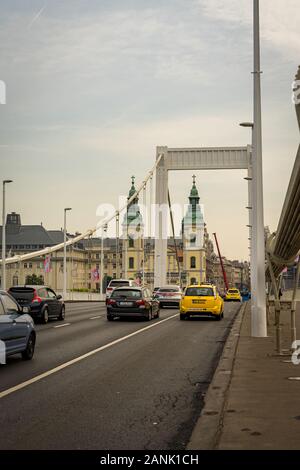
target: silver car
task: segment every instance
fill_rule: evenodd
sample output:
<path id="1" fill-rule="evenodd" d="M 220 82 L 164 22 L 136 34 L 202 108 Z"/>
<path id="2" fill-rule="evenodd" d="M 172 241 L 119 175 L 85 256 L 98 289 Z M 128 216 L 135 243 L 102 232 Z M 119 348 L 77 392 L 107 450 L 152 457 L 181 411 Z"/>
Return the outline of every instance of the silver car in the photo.
<path id="1" fill-rule="evenodd" d="M 28 314 L 29 310 L 27 307 L 21 308 L 14 298 L 4 291 L 0 291 L 0 363 L 5 364 L 7 356 L 19 353 L 21 353 L 23 360 L 31 360 L 34 354 L 36 335 L 33 318 Z"/>
<path id="2" fill-rule="evenodd" d="M 180 287 L 181 286 L 173 285 L 167 285 L 169 286 L 160 287 L 155 293 L 155 298 L 159 301 L 160 307 L 160 308 L 164 308 L 165 306 L 172 307 L 179 307 L 180 302 L 182 295 L 182 291 Z"/>

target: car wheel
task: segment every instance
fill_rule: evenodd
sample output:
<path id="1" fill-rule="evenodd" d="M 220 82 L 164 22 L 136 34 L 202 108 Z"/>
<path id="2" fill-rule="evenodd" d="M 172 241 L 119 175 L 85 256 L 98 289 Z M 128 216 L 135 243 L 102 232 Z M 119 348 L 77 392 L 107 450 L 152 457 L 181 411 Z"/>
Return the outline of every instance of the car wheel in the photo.
<path id="1" fill-rule="evenodd" d="M 30 360 L 33 358 L 35 346 L 35 335 L 32 333 L 31 333 L 28 340 L 26 348 L 22 353 L 22 356 L 23 360 Z"/>
<path id="2" fill-rule="evenodd" d="M 113 316 L 108 314 L 107 317 L 107 321 L 113 321 Z"/>
<path id="3" fill-rule="evenodd" d="M 47 324 L 49 320 L 49 315 L 48 310 L 46 307 L 45 310 L 43 312 L 42 318 L 42 322 L 43 324 Z"/>
<path id="4" fill-rule="evenodd" d="M 58 318 L 58 320 L 62 321 L 65 320 L 65 308 L 66 307 L 62 306 L 61 312 Z"/>
<path id="5" fill-rule="evenodd" d="M 218 322 L 219 321 L 222 319 L 222 315 L 220 314 L 221 315 L 216 315 L 215 318 Z"/>
<path id="6" fill-rule="evenodd" d="M 180 314 L 180 320 L 182 321 L 186 319 L 187 318 L 186 315 L 182 314 Z"/>

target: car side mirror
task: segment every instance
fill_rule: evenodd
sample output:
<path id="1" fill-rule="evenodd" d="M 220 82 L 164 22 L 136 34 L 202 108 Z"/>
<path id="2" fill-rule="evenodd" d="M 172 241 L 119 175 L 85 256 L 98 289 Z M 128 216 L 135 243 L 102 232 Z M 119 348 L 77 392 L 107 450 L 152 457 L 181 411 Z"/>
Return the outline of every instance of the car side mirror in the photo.
<path id="1" fill-rule="evenodd" d="M 31 310 L 30 307 L 26 306 L 22 307 L 21 306 L 21 310 L 23 314 L 29 314 Z"/>
<path id="2" fill-rule="evenodd" d="M 61 300 L 62 298 L 62 294 L 61 296 L 60 294 L 56 296 L 57 300 Z"/>

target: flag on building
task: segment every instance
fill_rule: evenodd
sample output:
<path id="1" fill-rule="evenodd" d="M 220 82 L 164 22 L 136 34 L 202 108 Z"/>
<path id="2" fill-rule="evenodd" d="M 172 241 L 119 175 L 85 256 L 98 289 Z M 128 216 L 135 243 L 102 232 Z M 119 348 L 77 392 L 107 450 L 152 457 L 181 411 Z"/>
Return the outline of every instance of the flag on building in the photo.
<path id="1" fill-rule="evenodd" d="M 45 273 L 49 273 L 51 269 L 51 257 L 52 256 L 48 255 L 45 257 L 44 264 L 44 269 Z"/>
<path id="2" fill-rule="evenodd" d="M 92 275 L 92 279 L 94 282 L 99 281 L 100 276 L 99 275 L 99 271 L 96 267 L 94 270 L 93 268 L 91 273 Z"/>

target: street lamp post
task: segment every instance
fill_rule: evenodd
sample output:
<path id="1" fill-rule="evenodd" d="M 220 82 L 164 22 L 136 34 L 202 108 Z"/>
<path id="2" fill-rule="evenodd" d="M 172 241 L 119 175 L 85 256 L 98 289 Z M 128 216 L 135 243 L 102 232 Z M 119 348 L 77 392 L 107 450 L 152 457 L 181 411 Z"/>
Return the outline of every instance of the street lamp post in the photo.
<path id="1" fill-rule="evenodd" d="M 104 225 L 102 228 L 101 244 L 100 269 L 100 285 L 101 289 L 100 290 L 101 296 L 101 300 L 103 300 L 104 292 L 103 282 L 104 272 L 104 234 L 106 233 L 107 229 L 107 225 Z"/>
<path id="2" fill-rule="evenodd" d="M 6 257 L 6 223 L 5 202 L 5 185 L 14 182 L 11 180 L 4 180 L 3 183 L 3 199 L 2 220 L 2 280 L 1 284 L 2 290 L 6 290 L 6 267 L 5 263 Z"/>
<path id="3" fill-rule="evenodd" d="M 259 0 L 253 0 L 253 25 L 254 47 L 254 68 L 253 72 L 254 80 L 254 123 L 241 123 L 245 127 L 252 127 L 253 131 L 252 142 L 252 202 L 248 205 L 252 207 L 251 216 L 252 233 L 251 238 L 251 287 L 252 291 L 251 314 L 251 327 L 253 337 L 267 337 L 266 306 L 265 273 L 265 253 L 263 201 L 262 153 L 262 131 L 261 108 L 261 80 L 260 59 L 260 29 L 259 6 Z"/>
<path id="4" fill-rule="evenodd" d="M 250 236 L 249 235 L 250 247 L 249 245 L 250 253 L 250 262 L 251 296 L 251 307 L 253 311 L 256 294 L 256 283 L 254 278 L 255 274 L 254 268 L 257 262 L 256 259 L 256 250 L 255 235 L 253 231 L 253 204 L 254 196 L 253 192 L 254 188 L 253 183 L 253 137 L 254 122 L 243 122 L 239 124 L 242 127 L 251 129 L 251 160 L 248 169 L 248 173 L 245 179 L 248 183 L 248 204 L 247 208 L 249 211 L 249 223 L 248 227 Z"/>
<path id="5" fill-rule="evenodd" d="M 252 221 L 253 227 L 252 231 L 253 235 L 252 245 L 255 247 L 253 273 L 253 280 L 255 288 L 255 297 L 252 306 L 252 336 L 257 337 L 267 337 L 266 306 L 265 271 L 265 251 L 264 228 L 263 184 L 262 169 L 262 131 L 261 108 L 261 80 L 260 59 L 260 33 L 259 10 L 259 0 L 254 0 L 253 5 L 254 27 L 254 110 L 253 145 L 253 202 Z"/>
<path id="6" fill-rule="evenodd" d="M 67 211 L 71 211 L 73 209 L 69 208 L 65 208 L 64 211 L 64 248 L 63 267 L 63 297 L 66 298 L 67 290 L 67 249 L 66 245 L 67 239 L 66 218 Z"/>

